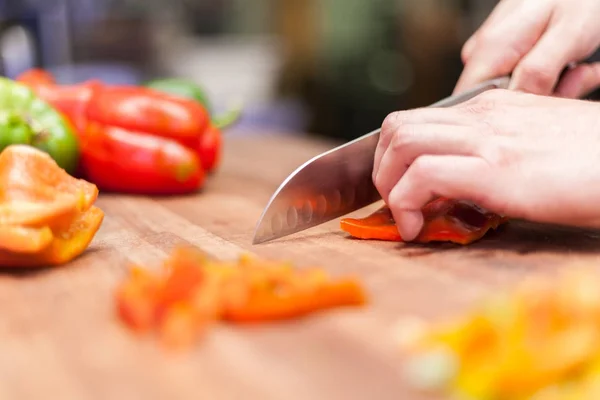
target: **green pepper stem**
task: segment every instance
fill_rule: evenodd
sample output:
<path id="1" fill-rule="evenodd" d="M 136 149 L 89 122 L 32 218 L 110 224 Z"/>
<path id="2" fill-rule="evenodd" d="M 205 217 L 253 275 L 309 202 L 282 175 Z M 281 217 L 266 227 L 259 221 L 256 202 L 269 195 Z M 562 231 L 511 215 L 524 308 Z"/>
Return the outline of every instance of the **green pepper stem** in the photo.
<path id="1" fill-rule="evenodd" d="M 215 127 L 221 130 L 225 128 L 230 126 L 239 120 L 242 114 L 243 108 L 241 104 L 236 105 L 238 106 L 233 107 L 223 114 L 217 116 L 212 119 L 212 122 Z"/>

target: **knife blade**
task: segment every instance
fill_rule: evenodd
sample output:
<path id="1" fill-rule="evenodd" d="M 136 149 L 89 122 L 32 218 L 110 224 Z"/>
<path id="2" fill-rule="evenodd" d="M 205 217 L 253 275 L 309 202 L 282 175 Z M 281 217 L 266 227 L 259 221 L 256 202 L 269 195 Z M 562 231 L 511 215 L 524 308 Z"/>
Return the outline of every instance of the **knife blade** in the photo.
<path id="1" fill-rule="evenodd" d="M 255 228 L 252 244 L 259 244 L 299 232 L 340 217 L 374 203 L 382 198 L 372 182 L 372 175 L 375 150 L 379 140 L 380 128 L 349 142 L 318 155 L 307 161 L 288 176 L 272 195 Z M 449 107 L 466 101 L 485 91 L 497 88 L 508 88 L 510 77 L 506 76 L 486 81 L 464 92 L 448 97 L 427 107 Z"/>

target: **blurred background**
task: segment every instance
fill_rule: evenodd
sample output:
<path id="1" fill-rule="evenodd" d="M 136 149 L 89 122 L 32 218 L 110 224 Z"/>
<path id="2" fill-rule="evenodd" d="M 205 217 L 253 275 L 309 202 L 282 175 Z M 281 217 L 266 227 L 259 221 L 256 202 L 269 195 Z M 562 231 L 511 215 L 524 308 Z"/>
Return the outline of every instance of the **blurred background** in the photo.
<path id="1" fill-rule="evenodd" d="M 486 0 L 0 0 L 0 64 L 5 75 L 12 77 L 34 65 L 54 72 L 60 82 L 78 82 L 92 77 L 115 83 L 139 83 L 156 77 L 173 76 L 188 78 L 204 86 L 218 109 L 241 100 L 245 105 L 245 115 L 238 128 L 283 132 L 303 132 L 345 140 L 353 139 L 380 126 L 384 117 L 393 110 L 427 105 L 449 95 L 461 71 L 460 50 L 463 43 L 494 7 L 498 1 Z"/>

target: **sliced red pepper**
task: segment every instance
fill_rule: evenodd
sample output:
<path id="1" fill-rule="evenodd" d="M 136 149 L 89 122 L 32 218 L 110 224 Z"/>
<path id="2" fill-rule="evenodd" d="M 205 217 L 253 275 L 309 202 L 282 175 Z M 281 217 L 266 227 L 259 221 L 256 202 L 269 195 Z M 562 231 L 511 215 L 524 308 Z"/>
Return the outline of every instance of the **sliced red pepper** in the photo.
<path id="1" fill-rule="evenodd" d="M 171 138 L 184 139 L 191 139 L 200 137 L 209 125 L 209 116 L 204 107 L 192 100 L 174 96 L 148 88 L 133 86 L 106 86 L 96 93 L 93 100 L 89 105 L 87 115 L 89 119 L 105 124 Z"/>
<path id="2" fill-rule="evenodd" d="M 205 172 L 196 153 L 177 142 L 169 139 L 90 122 L 85 131 L 85 150 L 81 157 L 82 172 L 102 190 L 144 194 L 180 194 L 192 192 L 202 187 L 206 176 Z"/>
<path id="3" fill-rule="evenodd" d="M 484 210 L 469 202 L 454 200 L 443 198 L 438 198 L 425 206 L 422 210 L 424 218 L 424 227 L 414 242 L 418 243 L 439 242 L 452 242 L 465 245 L 481 239 L 490 229 L 495 229 L 500 225 L 506 222 L 507 218 Z M 340 223 L 341 229 L 348 233 L 355 238 L 394 241 L 403 241 L 390 210 L 387 205 L 364 218 L 343 218 Z"/>

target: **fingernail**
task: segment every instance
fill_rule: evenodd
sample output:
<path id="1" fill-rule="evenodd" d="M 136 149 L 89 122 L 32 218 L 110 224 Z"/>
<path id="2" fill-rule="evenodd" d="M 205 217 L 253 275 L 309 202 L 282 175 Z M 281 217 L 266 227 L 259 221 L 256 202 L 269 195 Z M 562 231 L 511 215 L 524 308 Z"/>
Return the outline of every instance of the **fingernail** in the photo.
<path id="1" fill-rule="evenodd" d="M 423 226 L 423 215 L 421 211 L 403 211 L 400 215 L 396 222 L 400 234 L 404 241 L 411 241 L 415 239 L 419 234 Z"/>

